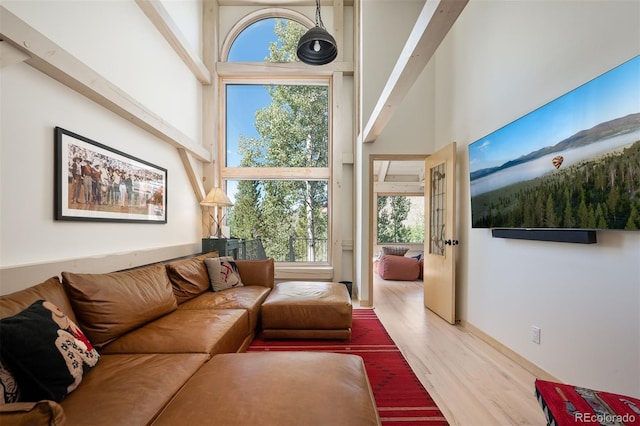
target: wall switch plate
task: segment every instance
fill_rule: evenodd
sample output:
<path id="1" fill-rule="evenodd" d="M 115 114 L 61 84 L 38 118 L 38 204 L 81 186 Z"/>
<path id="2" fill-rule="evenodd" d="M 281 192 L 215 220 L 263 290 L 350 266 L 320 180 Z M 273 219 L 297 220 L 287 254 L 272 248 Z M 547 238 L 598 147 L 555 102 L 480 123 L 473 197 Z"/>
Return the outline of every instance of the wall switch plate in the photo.
<path id="1" fill-rule="evenodd" d="M 531 338 L 532 342 L 537 343 L 535 344 L 540 344 L 540 334 L 541 330 L 539 327 L 531 325 Z"/>

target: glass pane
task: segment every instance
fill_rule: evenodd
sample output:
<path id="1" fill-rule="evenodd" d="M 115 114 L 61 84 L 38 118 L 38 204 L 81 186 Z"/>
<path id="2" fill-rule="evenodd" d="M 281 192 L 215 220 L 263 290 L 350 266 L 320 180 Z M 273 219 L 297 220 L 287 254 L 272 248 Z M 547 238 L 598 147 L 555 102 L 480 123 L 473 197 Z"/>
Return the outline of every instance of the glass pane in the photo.
<path id="1" fill-rule="evenodd" d="M 272 257 L 278 262 L 328 262 L 328 181 L 256 180 L 242 180 L 238 181 L 226 181 L 228 194 L 235 206 L 227 209 L 227 222 L 230 227 L 231 236 L 252 241 L 260 240 L 267 257 Z"/>
<path id="2" fill-rule="evenodd" d="M 297 61 L 296 51 L 298 40 L 308 29 L 298 22 L 282 18 L 268 18 L 253 23 L 243 30 L 235 39 L 230 49 L 227 60 L 229 62 L 292 62 Z"/>
<path id="3" fill-rule="evenodd" d="M 435 167 L 430 169 L 431 183 L 431 200 L 430 223 L 429 232 L 430 238 L 429 251 L 431 254 L 444 256 L 445 252 L 445 246 L 444 242 L 445 236 L 445 215 L 446 209 L 445 205 L 446 197 L 446 188 L 445 163 L 441 163 Z"/>
<path id="4" fill-rule="evenodd" d="M 424 197 L 420 196 L 378 196 L 377 203 L 378 203 L 377 238 L 378 243 L 422 243 L 424 239 L 425 224 L 424 219 Z"/>
<path id="5" fill-rule="evenodd" d="M 329 151 L 328 86 L 306 85 L 282 85 L 228 84 L 226 88 L 226 163 L 227 167 L 328 167 Z"/>

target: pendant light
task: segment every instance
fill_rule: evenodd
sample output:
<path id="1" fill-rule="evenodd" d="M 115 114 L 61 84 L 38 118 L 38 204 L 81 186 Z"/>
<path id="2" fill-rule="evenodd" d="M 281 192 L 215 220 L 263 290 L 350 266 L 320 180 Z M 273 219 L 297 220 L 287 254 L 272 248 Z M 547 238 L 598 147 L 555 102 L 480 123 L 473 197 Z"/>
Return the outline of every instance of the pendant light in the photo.
<path id="1" fill-rule="evenodd" d="M 331 62 L 337 57 L 337 47 L 335 39 L 326 30 L 322 21 L 320 10 L 320 0 L 316 0 L 316 26 L 308 30 L 300 39 L 297 48 L 297 55 L 301 62 L 311 65 L 323 65 Z"/>

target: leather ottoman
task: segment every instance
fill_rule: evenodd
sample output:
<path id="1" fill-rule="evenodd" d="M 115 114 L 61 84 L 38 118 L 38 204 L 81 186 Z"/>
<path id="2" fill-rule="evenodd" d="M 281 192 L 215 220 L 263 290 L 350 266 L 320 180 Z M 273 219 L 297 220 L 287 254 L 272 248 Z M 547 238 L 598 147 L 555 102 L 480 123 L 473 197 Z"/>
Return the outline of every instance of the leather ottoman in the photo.
<path id="1" fill-rule="evenodd" d="M 352 315 L 352 308 L 351 299 L 345 285 L 339 283 L 317 282 L 302 282 L 297 281 L 277 283 L 261 307 L 262 331 L 263 338 L 350 339 L 351 335 Z"/>
<path id="2" fill-rule="evenodd" d="M 242 353 L 217 355 L 197 371 L 162 412 L 153 424 L 170 426 L 181 425 L 204 425 L 208 424 L 231 425 L 326 426 L 379 425 L 380 421 L 371 389 L 361 357 L 355 355 L 313 352 L 269 352 L 265 353 Z"/>

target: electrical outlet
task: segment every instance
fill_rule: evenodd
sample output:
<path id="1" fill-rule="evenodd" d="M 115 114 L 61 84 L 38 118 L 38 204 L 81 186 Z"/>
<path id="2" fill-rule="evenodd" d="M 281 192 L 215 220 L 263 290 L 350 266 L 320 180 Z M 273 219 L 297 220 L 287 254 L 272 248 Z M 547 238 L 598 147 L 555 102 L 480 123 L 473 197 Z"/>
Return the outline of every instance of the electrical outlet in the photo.
<path id="1" fill-rule="evenodd" d="M 537 343 L 535 344 L 540 344 L 540 337 L 541 329 L 538 327 L 534 325 L 532 325 L 531 328 L 531 338 L 532 342 Z"/>

